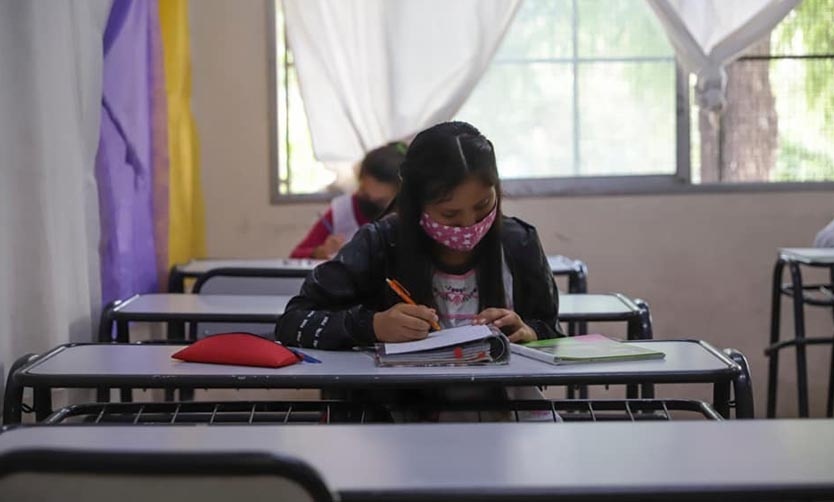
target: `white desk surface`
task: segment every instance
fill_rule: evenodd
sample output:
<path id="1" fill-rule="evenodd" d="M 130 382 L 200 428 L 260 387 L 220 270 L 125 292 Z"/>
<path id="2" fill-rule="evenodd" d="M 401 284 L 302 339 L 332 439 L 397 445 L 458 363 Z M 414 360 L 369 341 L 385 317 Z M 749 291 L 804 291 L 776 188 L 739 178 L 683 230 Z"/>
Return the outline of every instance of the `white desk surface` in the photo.
<path id="1" fill-rule="evenodd" d="M 802 263 L 815 264 L 830 264 L 834 265 L 834 248 L 781 248 L 778 252 L 794 260 Z"/>
<path id="2" fill-rule="evenodd" d="M 182 345 L 88 344 L 63 346 L 47 354 L 20 373 L 24 381 L 30 381 L 27 377 L 78 386 L 115 378 L 129 378 L 131 382 L 153 384 L 178 377 L 196 380 L 206 379 L 216 385 L 235 387 L 262 387 L 266 383 L 271 387 L 378 386 L 394 385 L 399 386 L 486 383 L 508 385 L 572 383 L 578 379 L 589 382 L 614 383 L 622 378 L 639 378 L 657 382 L 666 382 L 730 380 L 739 367 L 721 354 L 717 355 L 699 343 L 691 341 L 654 341 L 650 342 L 628 342 L 664 352 L 666 356 L 662 359 L 556 366 L 513 354 L 508 365 L 465 367 L 377 367 L 369 353 L 354 351 L 327 351 L 300 349 L 304 353 L 318 359 L 321 363 L 300 363 L 282 368 L 268 368 L 192 363 L 171 359 L 170 355 L 180 349 Z"/>
<path id="3" fill-rule="evenodd" d="M 126 300 L 114 308 L 114 313 L 130 316 L 145 315 L 175 315 L 194 316 L 207 315 L 224 316 L 247 315 L 267 315 L 282 314 L 293 296 L 287 295 L 227 295 L 175 293 L 140 294 Z M 612 317 L 637 315 L 638 310 L 631 300 L 621 295 L 613 294 L 560 294 L 559 315 L 560 319 L 568 320 L 595 317 Z"/>
<path id="4" fill-rule="evenodd" d="M 222 268 L 278 268 L 298 270 L 311 270 L 321 263 L 321 260 L 305 259 L 273 258 L 275 259 L 207 259 L 193 260 L 185 264 L 176 267 L 179 272 L 188 275 L 199 275 L 213 269 Z M 577 268 L 575 260 L 561 255 L 552 255 L 547 258 L 553 273 L 565 273 L 573 271 Z"/>
<path id="5" fill-rule="evenodd" d="M 278 269 L 305 270 L 311 270 L 324 261 L 319 260 L 307 259 L 273 258 L 275 259 L 207 259 L 193 260 L 176 268 L 180 272 L 189 275 L 197 275 L 202 274 L 210 270 L 221 268 L 255 268 Z"/>
<path id="6" fill-rule="evenodd" d="M 287 304 L 292 297 L 288 295 L 222 295 L 204 294 L 163 293 L 137 295 L 126 300 L 114 308 L 114 312 L 129 315 L 174 315 L 179 314 L 193 316 L 207 315 L 224 316 L 260 316 L 279 315 L 283 313 Z"/>
<path id="7" fill-rule="evenodd" d="M 610 293 L 612 294 L 559 294 L 559 320 L 570 320 L 575 318 L 592 317 L 625 317 L 639 314 L 639 309 L 632 300 L 622 295 Z"/>
<path id="8" fill-rule="evenodd" d="M 764 490 L 790 491 L 815 488 L 834 493 L 834 420 L 701 421 L 616 423 L 562 423 L 363 425 L 217 426 L 42 426 L 15 428 L 0 434 L 0 453 L 25 448 L 77 449 L 118 452 L 270 452 L 299 458 L 318 470 L 331 490 L 345 497 L 413 495 L 543 495 L 587 495 L 613 493 L 722 493 Z"/>

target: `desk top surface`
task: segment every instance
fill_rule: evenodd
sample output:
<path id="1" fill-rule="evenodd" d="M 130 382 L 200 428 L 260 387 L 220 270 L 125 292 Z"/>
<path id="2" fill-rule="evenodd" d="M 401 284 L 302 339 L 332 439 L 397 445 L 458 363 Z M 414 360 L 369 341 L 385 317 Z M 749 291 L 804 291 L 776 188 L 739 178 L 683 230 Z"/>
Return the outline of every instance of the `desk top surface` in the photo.
<path id="1" fill-rule="evenodd" d="M 274 269 L 311 270 L 321 263 L 322 260 L 281 258 L 251 259 L 202 259 L 194 260 L 176 267 L 179 272 L 188 275 L 199 275 L 213 269 L 222 268 L 261 268 Z M 578 270 L 579 265 L 578 261 L 562 255 L 552 255 L 547 258 L 553 273 L 566 273 Z"/>
<path id="2" fill-rule="evenodd" d="M 834 248 L 782 248 L 778 251 L 783 255 L 796 261 L 809 264 L 830 264 L 834 265 Z"/>
<path id="3" fill-rule="evenodd" d="M 218 426 L 41 426 L 13 428 L 0 434 L 0 453 L 25 448 L 77 449 L 118 452 L 266 452 L 296 457 L 316 468 L 333 491 L 346 495 L 446 494 L 451 495 L 640 493 L 666 491 L 681 493 L 819 489 L 834 491 L 834 420 L 762 420 L 715 422 L 702 421 L 615 423 L 572 423 L 360 425 Z"/>
<path id="4" fill-rule="evenodd" d="M 177 270 L 181 273 L 188 275 L 198 275 L 214 269 L 223 268 L 283 269 L 296 270 L 311 270 L 324 261 L 311 259 L 272 258 L 262 259 L 249 259 L 241 258 L 239 259 L 205 259 L 193 260 L 185 264 L 177 266 Z"/>
<path id="5" fill-rule="evenodd" d="M 288 295 L 228 295 L 214 294 L 157 293 L 137 295 L 126 300 L 114 307 L 113 312 L 116 317 L 157 316 L 172 316 L 177 315 L 197 317 L 204 316 L 220 317 L 225 316 L 278 316 L 283 313 L 292 296 Z M 632 300 L 619 294 L 560 294 L 559 314 L 560 320 L 589 319 L 624 319 L 639 315 L 639 310 Z"/>
<path id="6" fill-rule="evenodd" d="M 281 368 L 271 368 L 191 363 L 171 359 L 170 355 L 180 349 L 182 345 L 106 344 L 90 344 L 68 345 L 57 348 L 20 371 L 21 378 L 48 379 L 50 383 L 82 386 L 89 383 L 122 379 L 130 383 L 145 383 L 152 387 L 171 379 L 205 381 L 212 385 L 249 387 L 274 386 L 278 387 L 363 386 L 386 386 L 470 384 L 492 384 L 515 385 L 572 383 L 576 381 L 622 383 L 634 381 L 675 382 L 729 380 L 739 371 L 738 366 L 709 345 L 694 341 L 643 341 L 630 343 L 665 352 L 665 359 L 641 360 L 556 366 L 514 354 L 507 365 L 448 367 L 377 367 L 371 354 L 366 351 L 328 351 L 301 349 L 303 353 L 318 359 L 320 363 L 304 362 Z"/>
<path id="7" fill-rule="evenodd" d="M 639 315 L 639 309 L 634 301 L 623 295 L 614 293 L 607 294 L 559 294 L 559 320 L 571 320 L 575 318 L 625 318 Z"/>
<path id="8" fill-rule="evenodd" d="M 280 316 L 284 311 L 288 302 L 293 297 L 288 295 L 227 295 L 171 293 L 137 295 L 126 300 L 112 309 L 115 315 L 123 314 L 127 316 L 150 315 L 174 315 L 178 314 L 196 316 L 204 315 L 223 316 Z"/>

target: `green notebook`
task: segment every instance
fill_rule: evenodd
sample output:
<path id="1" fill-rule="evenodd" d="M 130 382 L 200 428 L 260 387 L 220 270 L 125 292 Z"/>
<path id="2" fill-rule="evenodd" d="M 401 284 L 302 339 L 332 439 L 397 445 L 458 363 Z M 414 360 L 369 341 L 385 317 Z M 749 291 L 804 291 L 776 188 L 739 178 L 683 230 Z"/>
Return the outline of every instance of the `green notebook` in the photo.
<path id="1" fill-rule="evenodd" d="M 624 343 L 599 334 L 590 334 L 580 336 L 549 339 L 530 342 L 522 345 L 518 344 L 511 344 L 511 350 L 520 355 L 557 365 L 597 362 L 603 362 L 665 358 L 665 353 L 648 349 L 629 343 Z"/>

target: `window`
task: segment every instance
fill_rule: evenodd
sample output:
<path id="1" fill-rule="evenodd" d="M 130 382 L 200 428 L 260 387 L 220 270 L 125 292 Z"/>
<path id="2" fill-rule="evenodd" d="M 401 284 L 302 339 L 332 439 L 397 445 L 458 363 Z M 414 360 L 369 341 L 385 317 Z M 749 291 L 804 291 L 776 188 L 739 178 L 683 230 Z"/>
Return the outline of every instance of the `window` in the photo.
<path id="1" fill-rule="evenodd" d="M 491 66 L 457 117 L 480 128 L 495 144 L 502 177 L 507 179 L 662 174 L 675 174 L 675 65 L 674 54 L 659 24 L 644 1 L 540 0 L 523 4 Z"/>
<path id="2" fill-rule="evenodd" d="M 691 104 L 692 145 L 691 150 L 693 182 L 785 182 L 834 181 L 834 0 L 806 0 L 798 5 L 767 38 L 754 45 L 745 56 L 728 66 L 727 106 L 721 115 L 711 117 Z"/>
<path id="3" fill-rule="evenodd" d="M 310 135 L 292 55 L 287 46 L 284 20 L 280 2 L 276 0 L 274 9 L 275 15 L 275 88 L 275 116 L 277 140 L 275 151 L 277 158 L 271 168 L 274 173 L 277 169 L 277 193 L 279 197 L 313 194 L 326 192 L 336 179 L 336 172 L 317 160 L 314 155 Z"/>
<path id="4" fill-rule="evenodd" d="M 523 2 L 492 64 L 456 118 L 473 123 L 494 141 L 505 189 L 512 194 L 539 193 L 645 191 L 677 191 L 691 189 L 692 184 L 811 181 L 834 181 L 834 29 L 834 0 L 805 0 L 764 40 L 728 68 L 727 106 L 721 115 L 701 111 L 694 103 L 694 77 L 686 77 L 675 63 L 674 53 L 659 23 L 644 0 L 538 0 Z M 275 14 L 277 153 L 275 175 L 278 197 L 320 193 L 331 189 L 338 174 L 315 160 L 290 52 L 286 47 L 280 3 L 276 0 Z"/>

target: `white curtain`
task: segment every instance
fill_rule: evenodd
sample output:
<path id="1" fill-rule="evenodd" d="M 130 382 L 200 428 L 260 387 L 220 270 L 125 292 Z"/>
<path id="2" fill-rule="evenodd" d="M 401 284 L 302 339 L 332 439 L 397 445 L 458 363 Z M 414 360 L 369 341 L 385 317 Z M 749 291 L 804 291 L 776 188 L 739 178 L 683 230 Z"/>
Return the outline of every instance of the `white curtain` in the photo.
<path id="1" fill-rule="evenodd" d="M 511 22 L 521 0 L 284 0 L 283 4 L 289 42 L 294 57 L 316 156 L 321 161 L 356 161 L 367 151 L 390 141 L 408 138 L 426 127 L 452 118 L 462 105 L 487 68 Z"/>
<path id="2" fill-rule="evenodd" d="M 110 7 L 110 0 L 0 0 L 0 362 L 5 376 L 11 362 L 26 352 L 42 352 L 56 345 L 73 341 L 90 341 L 95 317 L 99 313 L 100 291 L 98 260 L 98 202 L 93 170 L 99 134 L 99 117 L 101 109 L 102 38 Z"/>
<path id="3" fill-rule="evenodd" d="M 769 32 L 798 4 L 800 0 L 647 0 L 661 22 L 671 43 L 675 49 L 679 60 L 686 70 L 697 75 L 696 96 L 699 106 L 709 110 L 720 110 L 725 102 L 726 75 L 724 66 L 743 54 L 744 51 Z"/>

